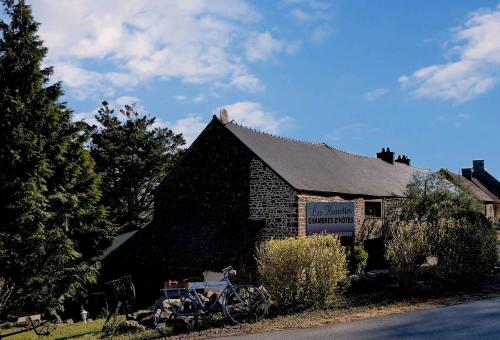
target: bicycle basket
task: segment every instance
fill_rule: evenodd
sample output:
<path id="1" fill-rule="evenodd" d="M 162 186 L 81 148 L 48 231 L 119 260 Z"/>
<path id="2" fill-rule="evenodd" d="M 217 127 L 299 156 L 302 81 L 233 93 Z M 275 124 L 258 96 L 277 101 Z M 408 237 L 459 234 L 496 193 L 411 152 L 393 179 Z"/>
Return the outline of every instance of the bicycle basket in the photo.
<path id="1" fill-rule="evenodd" d="M 125 276 L 106 282 L 105 284 L 111 292 L 111 296 L 117 301 L 135 301 L 136 295 L 135 291 L 135 287 L 131 279 L 130 275 Z"/>

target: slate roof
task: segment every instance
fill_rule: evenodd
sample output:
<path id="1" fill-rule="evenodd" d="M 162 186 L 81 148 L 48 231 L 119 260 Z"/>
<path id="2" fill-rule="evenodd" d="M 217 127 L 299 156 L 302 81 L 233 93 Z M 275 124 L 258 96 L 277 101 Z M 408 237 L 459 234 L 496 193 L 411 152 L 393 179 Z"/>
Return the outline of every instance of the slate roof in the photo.
<path id="1" fill-rule="evenodd" d="M 483 185 L 476 178 L 472 177 L 471 180 L 461 175 L 456 174 L 448 170 L 442 170 L 451 182 L 456 184 L 461 185 L 470 191 L 471 195 L 478 200 L 484 202 L 495 202 L 500 203 L 500 201 Z"/>
<path id="2" fill-rule="evenodd" d="M 261 132 L 231 122 L 224 125 L 230 131 L 254 153 L 289 184 L 298 191 L 309 191 L 329 193 L 338 193 L 379 197 L 402 197 L 412 175 L 417 172 L 428 172 L 426 170 L 399 163 L 390 164 L 380 159 L 352 154 L 334 148 L 325 144 L 317 144 L 294 140 Z"/>
<path id="3" fill-rule="evenodd" d="M 98 261 L 102 260 L 124 244 L 136 234 L 139 230 L 144 228 L 148 226 L 152 221 L 149 221 L 138 227 L 140 228 L 139 229 L 120 234 L 115 236 L 112 241 L 108 248 L 107 248 L 99 255 L 91 259 L 94 261 Z"/>

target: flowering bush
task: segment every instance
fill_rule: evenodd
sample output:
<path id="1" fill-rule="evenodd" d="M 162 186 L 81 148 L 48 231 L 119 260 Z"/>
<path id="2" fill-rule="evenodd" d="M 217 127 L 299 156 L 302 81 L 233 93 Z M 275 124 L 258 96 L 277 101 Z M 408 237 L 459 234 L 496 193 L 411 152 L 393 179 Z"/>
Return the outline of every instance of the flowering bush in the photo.
<path id="1" fill-rule="evenodd" d="M 323 305 L 335 296 L 337 288 L 347 280 L 347 262 L 345 250 L 337 236 L 323 234 L 306 237 L 292 238 L 281 240 L 272 240 L 262 243 L 257 251 L 257 260 L 259 272 L 272 299 L 276 302 L 278 309 L 287 311 L 298 310 L 314 306 Z"/>

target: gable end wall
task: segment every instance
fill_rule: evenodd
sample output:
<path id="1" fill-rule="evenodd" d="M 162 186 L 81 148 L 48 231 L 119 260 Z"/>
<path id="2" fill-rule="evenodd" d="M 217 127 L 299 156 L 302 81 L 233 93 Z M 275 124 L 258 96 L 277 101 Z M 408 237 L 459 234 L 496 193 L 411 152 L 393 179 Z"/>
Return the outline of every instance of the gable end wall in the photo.
<path id="1" fill-rule="evenodd" d="M 260 230 L 258 240 L 281 239 L 300 235 L 298 231 L 297 210 L 297 192 L 259 159 L 254 158 L 250 162 L 250 186 L 249 209 L 249 219 L 255 221 L 263 221 L 264 227 Z"/>

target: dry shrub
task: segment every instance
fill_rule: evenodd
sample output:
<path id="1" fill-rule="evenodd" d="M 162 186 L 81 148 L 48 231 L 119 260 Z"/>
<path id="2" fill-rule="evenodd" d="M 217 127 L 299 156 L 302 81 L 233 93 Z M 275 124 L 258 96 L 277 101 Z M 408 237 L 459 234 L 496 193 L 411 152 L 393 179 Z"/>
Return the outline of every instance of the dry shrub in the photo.
<path id="1" fill-rule="evenodd" d="M 421 265 L 425 262 L 429 247 L 427 233 L 428 227 L 426 223 L 407 222 L 403 221 L 398 221 L 390 225 L 389 232 L 389 236 L 386 243 L 386 257 L 391 269 L 397 276 L 402 290 L 411 292 L 414 290 L 417 273 Z"/>
<path id="2" fill-rule="evenodd" d="M 281 240 L 272 240 L 262 243 L 257 251 L 257 260 L 259 272 L 272 299 L 276 303 L 279 310 L 298 310 L 310 307 L 323 305 L 335 296 L 337 287 L 347 281 L 347 263 L 345 250 L 337 236 L 323 234 L 306 237 L 292 238 Z"/>

